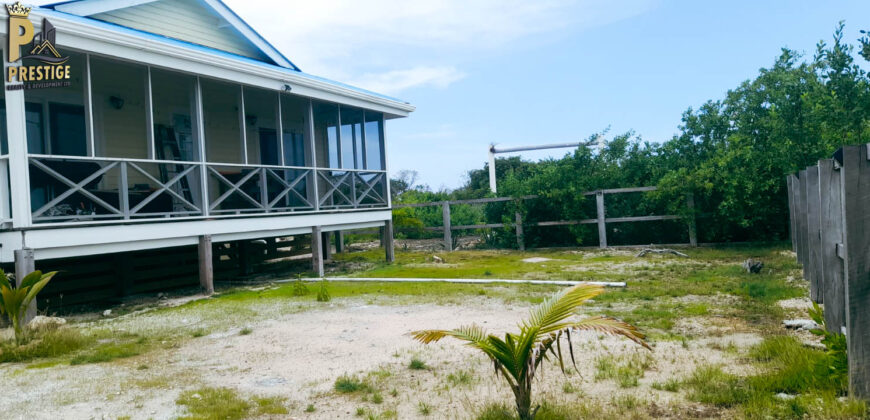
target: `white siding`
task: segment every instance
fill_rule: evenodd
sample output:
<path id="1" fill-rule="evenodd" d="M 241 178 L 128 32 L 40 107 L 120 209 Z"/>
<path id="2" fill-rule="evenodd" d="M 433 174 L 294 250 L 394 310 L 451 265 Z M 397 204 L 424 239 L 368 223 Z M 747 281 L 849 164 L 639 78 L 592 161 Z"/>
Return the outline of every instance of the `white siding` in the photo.
<path id="1" fill-rule="evenodd" d="M 96 19 L 139 30 L 165 36 L 272 63 L 272 61 L 240 33 L 220 17 L 200 0 L 161 0 L 153 2 L 94 15 L 89 17 Z"/>

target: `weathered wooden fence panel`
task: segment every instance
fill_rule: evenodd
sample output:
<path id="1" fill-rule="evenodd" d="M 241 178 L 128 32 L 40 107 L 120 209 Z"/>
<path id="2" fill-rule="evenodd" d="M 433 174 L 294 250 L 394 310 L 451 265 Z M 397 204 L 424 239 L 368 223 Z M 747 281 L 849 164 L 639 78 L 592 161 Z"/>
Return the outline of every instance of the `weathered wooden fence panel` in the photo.
<path id="1" fill-rule="evenodd" d="M 798 261 L 803 267 L 804 278 L 809 280 L 811 299 L 824 305 L 826 326 L 830 332 L 842 332 L 846 335 L 849 359 L 849 389 L 852 396 L 866 400 L 870 399 L 870 210 L 870 162 L 868 152 L 870 145 L 844 147 L 831 159 L 821 160 L 817 165 L 790 176 L 787 180 L 793 242 Z"/>
<path id="2" fill-rule="evenodd" d="M 840 171 L 832 158 L 819 161 L 819 187 L 821 202 L 820 212 L 821 226 L 821 247 L 822 281 L 823 285 L 822 298 L 825 308 L 825 318 L 827 329 L 832 332 L 839 333 L 844 328 L 845 308 L 845 299 L 843 279 L 843 261 L 837 252 L 843 241 L 842 226 L 842 211 Z"/>
<path id="3" fill-rule="evenodd" d="M 820 203 L 819 186 L 819 170 L 818 166 L 808 167 L 806 173 L 807 177 L 806 181 L 807 223 L 807 227 L 808 265 L 805 274 L 810 283 L 810 297 L 814 302 L 821 303 L 821 294 L 822 287 L 820 283 L 821 269 Z"/>

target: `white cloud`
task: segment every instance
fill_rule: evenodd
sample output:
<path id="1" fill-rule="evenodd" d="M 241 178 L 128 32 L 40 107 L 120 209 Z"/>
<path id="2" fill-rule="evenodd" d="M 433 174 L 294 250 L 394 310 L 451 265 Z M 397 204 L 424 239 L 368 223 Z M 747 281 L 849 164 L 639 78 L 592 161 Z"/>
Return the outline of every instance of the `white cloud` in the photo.
<path id="1" fill-rule="evenodd" d="M 393 70 L 380 73 L 370 73 L 364 74 L 355 79 L 351 79 L 350 84 L 367 88 L 373 91 L 390 95 L 396 94 L 409 88 L 430 86 L 442 89 L 466 76 L 454 67 L 436 67 L 418 66 L 411 69 Z"/>

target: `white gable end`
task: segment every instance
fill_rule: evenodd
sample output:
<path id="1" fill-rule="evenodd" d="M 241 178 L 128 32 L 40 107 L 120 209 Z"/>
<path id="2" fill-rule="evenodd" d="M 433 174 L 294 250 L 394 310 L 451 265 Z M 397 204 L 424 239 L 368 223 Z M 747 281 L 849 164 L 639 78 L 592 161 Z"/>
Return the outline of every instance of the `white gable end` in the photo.
<path id="1" fill-rule="evenodd" d="M 219 0 L 81 0 L 69 3 L 62 3 L 55 6 L 56 10 L 115 24 L 192 43 L 281 66 L 296 69 L 293 65 L 237 16 Z"/>

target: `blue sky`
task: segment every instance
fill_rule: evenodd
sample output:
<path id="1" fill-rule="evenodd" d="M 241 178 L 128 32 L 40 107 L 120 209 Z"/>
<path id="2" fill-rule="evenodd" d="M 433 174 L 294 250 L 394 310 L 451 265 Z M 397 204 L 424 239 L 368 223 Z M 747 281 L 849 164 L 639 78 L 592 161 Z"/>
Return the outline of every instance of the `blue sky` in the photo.
<path id="1" fill-rule="evenodd" d="M 577 141 L 610 127 L 609 137 L 632 129 L 647 141 L 662 142 L 676 133 L 683 111 L 718 97 L 772 63 L 783 46 L 811 55 L 820 39 L 829 40 L 838 21 L 846 20 L 848 41 L 854 42 L 860 29 L 870 29 L 870 1 L 766 0 L 697 1 L 641 0 L 364 0 L 223 0 L 304 71 L 392 95 L 418 106 L 410 118 L 389 121 L 387 129 L 391 173 L 407 168 L 420 172 L 420 182 L 437 189 L 459 187 L 467 170 L 483 167 L 489 143 L 510 146 Z M 564 155 L 565 150 L 522 154 L 529 159 Z"/>

